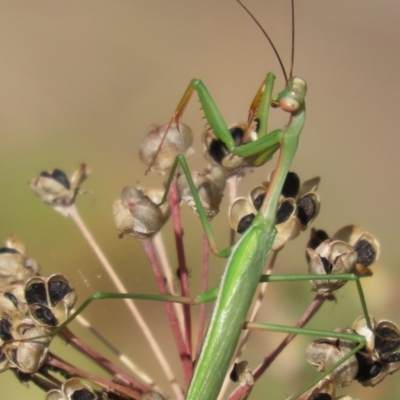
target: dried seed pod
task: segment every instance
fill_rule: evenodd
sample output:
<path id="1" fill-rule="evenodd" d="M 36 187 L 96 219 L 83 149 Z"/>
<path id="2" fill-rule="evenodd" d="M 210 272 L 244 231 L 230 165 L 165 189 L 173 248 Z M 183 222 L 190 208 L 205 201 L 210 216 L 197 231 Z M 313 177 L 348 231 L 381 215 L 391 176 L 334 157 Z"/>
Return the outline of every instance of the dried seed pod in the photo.
<path id="1" fill-rule="evenodd" d="M 334 274 L 343 274 L 353 272 L 357 258 L 357 254 L 349 244 L 338 240 L 334 241 L 327 239 L 320 244 L 315 250 L 309 247 L 307 250 L 308 261 L 309 265 L 308 272 L 313 275 L 332 275 L 333 279 L 325 280 L 311 280 L 312 290 L 326 297 L 330 297 L 333 291 L 337 290 L 347 282 L 343 280 L 334 279 Z"/>
<path id="2" fill-rule="evenodd" d="M 371 316 L 370 319 L 372 327 L 372 332 L 368 327 L 364 316 L 360 316 L 353 324 L 353 328 L 358 334 L 366 336 L 367 344 L 363 350 L 357 353 L 359 365 L 359 371 L 356 378 L 363 386 L 374 386 L 383 380 L 389 374 L 396 372 L 400 367 L 400 331 L 397 325 L 388 320 L 382 320 L 378 322 Z"/>
<path id="3" fill-rule="evenodd" d="M 207 217 L 210 220 L 218 214 L 226 183 L 226 177 L 222 167 L 212 166 L 207 168 L 201 173 L 194 172 L 191 175 L 198 194 Z M 181 197 L 197 215 L 197 208 L 191 191 L 185 175 L 180 175 L 177 180 L 178 189 Z"/>
<path id="4" fill-rule="evenodd" d="M 281 201 L 278 206 L 277 213 L 277 217 L 276 224 L 277 234 L 273 244 L 272 249 L 276 251 L 282 249 L 289 240 L 293 240 L 299 236 L 300 232 L 300 222 L 297 216 L 297 207 L 294 198 L 286 198 Z"/>
<path id="5" fill-rule="evenodd" d="M 9 292 L 0 293 L 0 316 L 13 319 L 21 316 L 25 316 L 28 311 L 27 303 L 23 302 L 24 298 L 22 294 L 18 294 L 18 298 L 14 293 Z M 22 285 L 18 285 L 18 289 L 22 288 Z"/>
<path id="6" fill-rule="evenodd" d="M 76 292 L 70 286 L 68 281 L 64 275 L 52 275 L 46 278 L 42 277 L 35 277 L 29 280 L 25 287 L 25 298 L 28 305 L 30 317 L 40 325 L 50 327 L 56 327 L 63 323 L 68 317 L 76 301 Z"/>
<path id="7" fill-rule="evenodd" d="M 300 234 L 301 230 L 305 230 L 317 215 L 319 211 L 319 198 L 315 191 L 317 189 L 319 178 L 315 178 L 306 182 L 299 188 L 299 179 L 297 175 L 291 172 L 287 176 L 283 190 L 284 195 L 294 195 L 303 194 L 299 199 L 282 195 L 277 210 L 276 225 L 277 233 L 272 248 L 275 251 L 280 251 L 289 240 L 294 240 Z M 249 198 L 240 198 L 235 200 L 232 204 L 229 210 L 229 214 L 230 224 L 233 230 L 239 233 L 243 233 L 251 224 L 261 207 L 267 193 L 273 173 L 271 173 L 269 180 L 261 185 L 255 187 L 250 191 Z"/>
<path id="8" fill-rule="evenodd" d="M 139 152 L 140 159 L 146 166 L 151 166 L 150 170 L 165 175 L 171 168 L 175 160 L 177 155 L 181 154 L 188 158 L 194 151 L 192 147 L 193 139 L 192 131 L 187 125 L 179 124 L 179 129 L 173 124 L 165 135 L 168 124 L 160 126 L 154 126 L 152 130 L 146 135 L 141 145 Z"/>
<path id="9" fill-rule="evenodd" d="M 168 204 L 158 205 L 161 200 L 163 192 L 155 189 L 146 190 L 133 186 L 127 186 L 122 191 L 121 198 L 113 203 L 113 214 L 119 237 L 123 237 L 124 234 L 129 234 L 140 240 L 149 238 L 158 232 L 167 220 L 170 212 Z"/>
<path id="10" fill-rule="evenodd" d="M 355 342 L 338 339 L 328 338 L 314 341 L 307 347 L 306 354 L 306 361 L 317 368 L 318 372 L 323 372 L 325 371 L 339 361 L 357 345 Z M 354 355 L 339 366 L 326 377 L 328 379 L 340 386 L 347 386 L 356 376 L 358 369 L 358 362 L 356 356 Z M 351 329 L 347 329 L 345 333 L 352 333 Z"/>
<path id="11" fill-rule="evenodd" d="M 96 397 L 92 388 L 85 384 L 78 378 L 71 378 L 66 381 L 62 384 L 61 389 L 54 389 L 49 391 L 46 395 L 45 400 L 95 400 Z"/>
<path id="12" fill-rule="evenodd" d="M 26 254 L 26 248 L 22 241 L 14 235 L 10 235 L 6 241 L 6 246 L 1 248 L 0 249 L 0 289 L 4 292 L 11 292 L 15 295 L 18 295 L 17 285 L 24 285 L 29 278 L 37 274 L 39 270 L 39 266 L 36 261 L 30 258 Z"/>
<path id="13" fill-rule="evenodd" d="M 354 225 L 349 225 L 339 230 L 332 238 L 342 240 L 352 245 L 358 255 L 357 260 L 356 272 L 360 275 L 373 275 L 369 268 L 378 258 L 380 253 L 380 245 L 376 238 L 368 232 L 364 231 L 359 227 Z"/>
<path id="14" fill-rule="evenodd" d="M 295 215 L 299 221 L 298 225 L 301 231 L 305 231 L 318 215 L 320 208 L 320 200 L 317 191 L 320 180 L 320 177 L 315 177 L 302 183 L 300 187 L 300 180 L 297 174 L 293 172 L 289 172 L 285 180 L 282 190 L 282 197 L 286 199 L 292 198 L 295 201 L 296 205 Z M 270 175 L 267 182 L 263 184 L 268 191 L 274 172 L 274 170 Z M 297 236 L 291 238 L 292 241 Z"/>
<path id="15" fill-rule="evenodd" d="M 39 198 L 45 203 L 52 206 L 57 211 L 65 216 L 69 215 L 68 207 L 74 204 L 76 196 L 80 193 L 80 186 L 84 180 L 88 177 L 90 170 L 86 165 L 82 163 L 78 167 L 69 180 L 65 173 L 58 169 L 42 172 L 38 177 L 31 179 L 29 183 L 32 189 Z"/>
<path id="16" fill-rule="evenodd" d="M 246 158 L 238 156 L 229 152 L 226 145 L 219 139 L 215 135 L 211 129 L 209 129 L 203 133 L 203 153 L 205 157 L 211 164 L 222 167 L 226 174 L 229 176 L 236 174 L 242 176 L 246 173 L 246 169 L 253 167 L 253 161 L 255 156 L 248 157 Z M 236 124 L 229 128 L 231 134 L 236 147 L 244 143 L 246 132 L 247 124 Z M 249 143 L 257 139 L 257 123 L 255 120 L 248 129 L 246 143 Z"/>
<path id="17" fill-rule="evenodd" d="M 36 337 L 48 335 L 50 331 L 47 327 L 35 325 L 31 320 L 24 320 L 17 325 L 15 329 L 12 330 L 14 342 L 4 344 L 3 351 L 9 362 L 9 368 L 16 368 L 20 371 L 26 373 L 34 373 L 44 364 L 48 352 L 48 348 L 52 339 L 51 337 L 42 337 L 39 339 Z M 25 341 L 17 341 L 19 340 L 27 340 Z"/>

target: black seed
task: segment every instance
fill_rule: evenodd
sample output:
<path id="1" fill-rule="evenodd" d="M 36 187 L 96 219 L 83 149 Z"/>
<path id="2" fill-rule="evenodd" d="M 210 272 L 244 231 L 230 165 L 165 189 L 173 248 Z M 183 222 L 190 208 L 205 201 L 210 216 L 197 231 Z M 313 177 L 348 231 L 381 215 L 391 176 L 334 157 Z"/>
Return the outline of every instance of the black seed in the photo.
<path id="1" fill-rule="evenodd" d="M 310 195 L 308 195 L 301 197 L 297 202 L 297 216 L 303 226 L 307 226 L 310 221 L 315 217 L 317 207 L 313 199 Z"/>
<path id="2" fill-rule="evenodd" d="M 260 194 L 254 199 L 253 204 L 254 208 L 258 211 L 259 211 L 266 195 L 266 192 Z"/>
<path id="3" fill-rule="evenodd" d="M 21 254 L 15 249 L 6 247 L 2 247 L 1 249 L 0 247 L 0 254 L 6 253 L 11 254 Z"/>
<path id="4" fill-rule="evenodd" d="M 69 190 L 70 188 L 70 183 L 65 173 L 62 171 L 58 169 L 55 169 L 50 173 L 46 171 L 45 171 L 40 174 L 40 176 L 45 177 L 53 178 L 55 180 L 67 189 Z"/>
<path id="5" fill-rule="evenodd" d="M 388 357 L 383 360 L 386 363 L 395 363 L 400 362 L 400 353 L 396 353 L 392 354 Z"/>
<path id="6" fill-rule="evenodd" d="M 0 339 L 4 341 L 13 339 L 12 338 L 12 336 L 10 332 L 12 326 L 11 322 L 7 319 L 5 319 L 5 318 L 0 320 Z"/>
<path id="7" fill-rule="evenodd" d="M 311 248 L 315 250 L 321 243 L 329 238 L 325 231 L 321 230 L 314 230 L 314 228 L 311 232 L 310 239 L 307 245 L 307 247 Z"/>
<path id="8" fill-rule="evenodd" d="M 45 323 L 46 325 L 51 326 L 57 326 L 58 322 L 56 318 L 52 312 L 49 308 L 45 306 L 42 306 L 35 310 L 35 314 L 36 318 Z"/>
<path id="9" fill-rule="evenodd" d="M 18 307 L 18 301 L 16 297 L 12 293 L 6 292 L 4 293 L 4 297 L 11 301 L 16 308 Z"/>
<path id="10" fill-rule="evenodd" d="M 383 367 L 381 363 L 377 361 L 373 362 L 370 358 L 364 356 L 362 353 L 358 352 L 356 356 L 358 363 L 358 371 L 355 377 L 356 381 L 362 382 L 367 381 L 379 375 L 382 371 Z"/>
<path id="11" fill-rule="evenodd" d="M 231 371 L 229 376 L 232 381 L 234 382 L 238 382 L 239 378 L 237 368 L 237 363 L 234 363 L 234 365 L 232 369 L 232 371 Z"/>
<path id="12" fill-rule="evenodd" d="M 358 253 L 357 262 L 366 267 L 370 266 L 375 260 L 376 258 L 376 252 L 375 250 L 369 242 L 365 240 L 359 240 L 353 247 L 356 252 Z"/>
<path id="13" fill-rule="evenodd" d="M 71 288 L 64 281 L 60 280 L 51 280 L 48 284 L 49 295 L 51 304 L 53 307 L 69 293 L 71 292 Z"/>
<path id="14" fill-rule="evenodd" d="M 218 139 L 213 139 L 210 144 L 209 147 L 208 151 L 210 156 L 217 164 L 221 165 L 224 158 L 228 152 L 226 146 L 223 142 Z"/>
<path id="15" fill-rule="evenodd" d="M 327 275 L 331 274 L 333 267 L 333 266 L 329 261 L 329 260 L 324 257 L 319 256 L 322 262 L 324 270 Z"/>
<path id="16" fill-rule="evenodd" d="M 294 209 L 294 208 L 293 204 L 289 201 L 285 201 L 285 200 L 280 203 L 280 204 L 277 211 L 276 220 L 275 224 L 280 224 L 284 222 L 291 216 Z"/>
<path id="17" fill-rule="evenodd" d="M 254 130 L 258 133 L 260 126 L 260 120 L 257 118 L 255 118 L 253 122 L 257 125 L 256 126 Z"/>
<path id="18" fill-rule="evenodd" d="M 71 396 L 71 400 L 91 400 L 95 399 L 95 398 L 94 394 L 89 391 L 89 390 L 85 388 L 83 389 L 74 391 L 74 392 Z"/>
<path id="19" fill-rule="evenodd" d="M 209 145 L 208 152 L 212 160 L 221 166 L 223 160 L 229 152 L 226 145 L 221 140 L 216 138 L 217 139 L 212 139 Z M 240 146 L 243 141 L 244 130 L 239 127 L 233 127 L 229 130 L 233 139 L 235 146 Z"/>
<path id="20" fill-rule="evenodd" d="M 307 400 L 332 400 L 332 396 L 326 393 L 320 393 L 318 394 L 313 395 Z"/>
<path id="21" fill-rule="evenodd" d="M 242 234 L 251 224 L 255 217 L 255 215 L 253 214 L 249 214 L 240 219 L 236 232 L 237 230 L 237 233 Z"/>
<path id="22" fill-rule="evenodd" d="M 388 327 L 378 327 L 375 331 L 375 340 L 374 344 L 376 349 L 380 356 L 384 356 L 387 353 L 391 353 L 396 350 L 400 347 L 400 336 L 392 329 Z"/>
<path id="23" fill-rule="evenodd" d="M 231 135 L 234 141 L 235 146 L 239 146 L 243 143 L 244 129 L 243 129 L 240 127 L 232 127 L 230 130 Z"/>
<path id="24" fill-rule="evenodd" d="M 43 304 L 47 304 L 46 289 L 44 283 L 34 283 L 30 285 L 28 289 L 25 289 L 25 298 L 28 304 L 33 304 L 38 303 Z"/>
<path id="25" fill-rule="evenodd" d="M 297 195 L 299 191 L 300 185 L 300 180 L 297 174 L 293 172 L 289 172 L 286 177 L 282 190 L 282 194 L 285 198 L 290 197 L 295 198 Z"/>

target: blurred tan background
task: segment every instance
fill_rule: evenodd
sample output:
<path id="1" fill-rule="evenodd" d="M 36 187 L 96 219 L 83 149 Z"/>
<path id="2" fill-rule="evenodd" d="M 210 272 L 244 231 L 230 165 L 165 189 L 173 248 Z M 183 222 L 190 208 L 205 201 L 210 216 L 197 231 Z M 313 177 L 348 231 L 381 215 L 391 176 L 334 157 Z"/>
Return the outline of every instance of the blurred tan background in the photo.
<path id="1" fill-rule="evenodd" d="M 66 273 L 82 300 L 96 290 L 114 290 L 98 262 L 71 221 L 58 215 L 39 201 L 27 187 L 28 180 L 43 170 L 59 167 L 70 175 L 81 161 L 85 162 L 93 169 L 90 178 L 83 186 L 94 194 L 78 198 L 78 206 L 88 225 L 132 292 L 152 292 L 156 290 L 139 244 L 132 239 L 118 240 L 109 207 L 124 185 L 140 182 L 162 183 L 157 176 L 144 177 L 144 167 L 138 163 L 137 151 L 141 139 L 152 124 L 167 122 L 191 77 L 203 79 L 229 124 L 246 120 L 249 103 L 267 71 L 275 71 L 278 91 L 283 85 L 282 75 L 267 42 L 255 25 L 234 1 L 59 1 L 1 0 L 0 5 L 0 205 L 0 241 L 13 231 L 24 240 L 31 256 L 39 260 L 44 275 L 59 272 Z M 332 234 L 343 225 L 355 223 L 379 237 L 382 253 L 379 263 L 374 266 L 374 277 L 364 282 L 370 314 L 400 323 L 399 304 L 399 199 L 398 171 L 400 166 L 398 120 L 400 5 L 397 1 L 300 1 L 296 2 L 296 46 L 295 73 L 307 80 L 309 87 L 307 99 L 308 118 L 294 168 L 304 180 L 320 174 L 321 213 L 314 225 Z M 163 384 L 164 379 L 143 339 L 120 302 L 105 302 L 92 306 L 85 314 L 101 331 Z M 293 343 L 267 373 L 254 393 L 254 398 L 283 399 L 310 380 L 315 373 L 303 360 L 304 347 L 311 339 L 305 338 Z M 297 284 L 277 284 L 269 290 L 264 314 L 260 320 L 294 325 L 313 296 L 307 283 Z M 290 37 L 290 7 L 288 1 L 247 0 L 246 4 L 273 38 L 284 60 L 289 65 Z M 310 326 L 329 329 L 350 324 L 361 311 L 354 286 L 348 283 L 338 294 L 338 304 L 328 303 Z M 184 211 L 188 258 L 193 294 L 198 292 L 201 228 L 189 212 Z M 341 393 L 365 400 L 398 398 L 400 374 L 388 378 L 374 389 L 364 389 L 355 383 Z M 307 232 L 284 250 L 278 261 L 280 272 L 305 272 L 304 247 L 308 236 Z M 162 345 L 180 375 L 176 354 L 168 334 L 162 305 L 143 304 L 141 309 L 148 315 L 153 329 L 162 333 Z M 25 389 L 9 372 L 0 375 L 1 399 L 42 399 L 44 394 L 32 387 Z M 247 358 L 256 365 L 261 354 L 268 354 L 281 335 L 256 334 Z M 197 102 L 193 100 L 183 119 L 197 134 L 195 146 L 198 150 L 204 122 Z M 265 167 L 248 178 L 241 187 L 241 193 L 265 179 L 271 167 Z M 221 246 L 227 244 L 226 212 L 225 208 L 216 221 Z M 217 282 L 225 263 L 215 260 L 213 283 Z M 92 336 L 75 323 L 72 329 L 97 345 Z M 192 167 L 203 163 L 200 150 L 191 161 Z M 62 353 L 73 353 L 61 342 L 55 345 Z"/>

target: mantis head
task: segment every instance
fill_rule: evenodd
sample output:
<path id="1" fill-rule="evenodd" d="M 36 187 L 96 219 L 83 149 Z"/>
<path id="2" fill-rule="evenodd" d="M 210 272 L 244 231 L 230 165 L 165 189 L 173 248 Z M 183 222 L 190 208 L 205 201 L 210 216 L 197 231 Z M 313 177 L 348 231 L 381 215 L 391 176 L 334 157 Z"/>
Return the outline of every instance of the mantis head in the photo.
<path id="1" fill-rule="evenodd" d="M 307 90 L 307 84 L 302 78 L 298 77 L 292 77 L 288 82 L 285 89 L 277 95 L 273 101 L 272 106 L 279 107 L 283 110 L 292 114 L 296 114 L 296 113 L 304 108 L 304 101 Z"/>

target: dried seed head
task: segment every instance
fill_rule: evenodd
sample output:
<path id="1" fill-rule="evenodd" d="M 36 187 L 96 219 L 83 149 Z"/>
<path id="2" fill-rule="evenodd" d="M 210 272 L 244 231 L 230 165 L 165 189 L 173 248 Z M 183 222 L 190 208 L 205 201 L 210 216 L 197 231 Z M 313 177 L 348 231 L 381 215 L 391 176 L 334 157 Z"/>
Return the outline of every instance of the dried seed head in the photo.
<path id="1" fill-rule="evenodd" d="M 68 207 L 74 204 L 76 196 L 80 193 L 80 186 L 84 180 L 88 177 L 90 170 L 83 162 L 77 169 L 69 180 L 64 172 L 58 169 L 43 172 L 37 177 L 32 179 L 29 183 L 36 195 L 45 203 L 52 206 L 57 211 L 65 216 L 69 215 Z"/>
<path id="2" fill-rule="evenodd" d="M 331 339 L 321 339 L 314 341 L 307 347 L 306 354 L 306 361 L 317 368 L 318 372 L 324 372 L 340 360 L 356 346 L 355 342 L 338 339 Z M 354 355 L 339 366 L 326 377 L 339 386 L 347 386 L 356 376 L 358 369 L 358 363 L 357 359 Z M 351 330 L 347 329 L 345 333 L 351 333 Z"/>
<path id="3" fill-rule="evenodd" d="M 44 400 L 95 400 L 96 397 L 91 387 L 85 384 L 78 378 L 71 378 L 66 381 L 62 384 L 61 389 L 54 389 L 49 391 L 46 396 Z"/>
<path id="4" fill-rule="evenodd" d="M 318 215 L 320 208 L 320 200 L 317 191 L 320 180 L 320 177 L 315 177 L 302 183 L 300 187 L 300 180 L 297 174 L 293 172 L 288 172 L 282 191 L 282 197 L 287 199 L 291 198 L 295 200 L 296 204 L 296 216 L 299 221 L 299 226 L 302 231 L 306 230 Z M 267 182 L 263 183 L 267 190 L 273 177 L 274 171 L 272 171 Z"/>
<path id="5" fill-rule="evenodd" d="M 231 228 L 235 231 L 240 234 L 244 233 L 246 229 L 250 226 L 257 212 L 252 205 L 248 198 L 239 197 L 232 203 L 230 207 L 228 212 L 230 224 Z"/>
<path id="6" fill-rule="evenodd" d="M 250 168 L 254 165 L 252 163 L 255 157 L 253 156 L 246 158 L 238 156 L 229 152 L 226 145 L 219 139 L 218 139 L 210 128 L 203 135 L 203 153 L 206 159 L 212 164 L 222 167 L 225 172 L 228 176 L 236 174 L 242 176 L 246 173 L 246 169 Z M 244 143 L 247 124 L 237 124 L 229 128 L 229 129 L 235 145 L 237 147 Z M 257 139 L 257 123 L 255 120 L 249 128 L 247 135 L 246 144 Z"/>
<path id="7" fill-rule="evenodd" d="M 376 238 L 368 232 L 364 231 L 359 227 L 354 225 L 349 225 L 341 229 L 334 235 L 334 239 L 337 239 L 345 241 L 352 245 L 358 256 L 357 261 L 356 272 L 360 275 L 372 275 L 372 271 L 368 268 L 378 259 L 380 252 L 380 245 Z"/>
<path id="8" fill-rule="evenodd" d="M 139 187 L 131 186 L 127 186 L 122 191 L 121 198 L 113 203 L 113 214 L 119 237 L 121 237 L 125 234 L 129 234 L 140 240 L 149 238 L 158 232 L 169 217 L 169 206 L 166 204 L 159 206 L 163 192 L 159 190 L 151 189 L 147 191 Z"/>
<path id="9" fill-rule="evenodd" d="M 396 372 L 400 367 L 400 331 L 397 325 L 388 320 L 382 320 L 378 322 L 372 317 L 370 317 L 372 328 L 372 332 L 368 327 L 364 316 L 360 316 L 353 324 L 353 328 L 357 333 L 366 337 L 367 343 L 365 347 L 357 355 L 359 366 L 359 370 L 356 379 L 364 386 L 374 386 L 383 380 L 389 374 Z"/>
<path id="10" fill-rule="evenodd" d="M 49 329 L 45 327 L 36 325 L 30 320 L 23 320 L 12 331 L 12 335 L 15 342 L 5 343 L 3 346 L 3 351 L 8 361 L 8 368 L 16 368 L 20 371 L 26 373 L 35 373 L 45 362 L 49 346 L 52 339 L 51 337 L 43 337 L 39 339 L 36 337 L 47 335 L 51 332 Z M 18 340 L 25 340 L 27 339 L 31 339 L 33 340 L 21 341 Z"/>
<path id="11" fill-rule="evenodd" d="M 299 179 L 297 175 L 292 172 L 288 174 L 283 190 L 281 200 L 278 205 L 276 223 L 277 234 L 272 247 L 273 251 L 280 251 L 289 240 L 294 240 L 300 234 L 301 230 L 305 230 L 315 218 L 319 211 L 319 198 L 316 192 L 320 178 L 314 178 L 306 182 L 299 188 Z M 271 173 L 269 180 L 261 185 L 257 186 L 250 191 L 249 199 L 241 198 L 235 200 L 229 210 L 229 218 L 232 229 L 239 233 L 243 233 L 251 224 L 262 204 L 268 191 L 273 173 Z M 302 195 L 299 198 L 287 197 L 289 195 Z"/>
<path id="12" fill-rule="evenodd" d="M 226 177 L 222 167 L 213 166 L 212 167 L 206 168 L 203 173 L 199 173 L 195 172 L 191 174 L 194 184 L 196 188 L 207 217 L 210 220 L 217 215 L 220 209 L 219 209 L 226 183 Z M 186 178 L 185 175 L 180 175 L 177 180 L 178 189 L 181 197 L 192 209 L 197 215 L 197 208 L 191 191 Z"/>
<path id="13" fill-rule="evenodd" d="M 289 240 L 293 240 L 299 236 L 300 232 L 300 222 L 297 216 L 297 209 L 295 201 L 293 198 L 286 198 L 281 201 L 278 206 L 277 213 L 277 217 L 276 224 L 277 234 L 274 241 L 272 248 L 275 251 L 281 250 L 284 246 Z"/>
<path id="14" fill-rule="evenodd" d="M 0 316 L 12 319 L 18 318 L 21 316 L 25 316 L 28 311 L 28 305 L 24 302 L 23 289 L 21 294 L 18 290 L 17 297 L 14 293 L 6 292 L 0 293 Z M 18 289 L 19 289 L 22 288 L 22 285 L 18 285 Z"/>
<path id="15" fill-rule="evenodd" d="M 0 248 L 0 290 L 4 292 L 10 292 L 18 297 L 18 289 L 19 285 L 24 285 L 29 278 L 37 274 L 39 270 L 39 266 L 35 260 L 27 257 L 24 244 L 14 235 L 10 235 L 6 242 L 6 247 Z"/>
<path id="16" fill-rule="evenodd" d="M 25 298 L 29 308 L 29 314 L 34 321 L 40 325 L 51 327 L 56 327 L 63 323 L 68 317 L 76 301 L 76 292 L 70 286 L 68 281 L 64 275 L 52 275 L 46 278 L 44 277 L 35 277 L 30 279 L 25 286 Z"/>
<path id="17" fill-rule="evenodd" d="M 151 166 L 150 170 L 164 175 L 170 170 L 175 160 L 177 155 L 181 154 L 188 158 L 194 151 L 192 147 L 193 139 L 192 131 L 187 125 L 179 124 L 179 129 L 175 126 L 171 126 L 166 135 L 165 134 L 168 124 L 160 126 L 154 126 L 152 130 L 147 134 L 142 143 L 139 152 L 140 159 L 146 166 Z M 160 143 L 164 140 L 162 144 Z"/>
<path id="18" fill-rule="evenodd" d="M 313 275 L 332 275 L 333 279 L 335 274 L 343 274 L 353 272 L 357 258 L 357 254 L 353 249 L 351 245 L 341 241 L 332 241 L 328 239 L 320 244 L 315 250 L 311 248 L 307 248 L 307 256 L 309 265 L 308 272 Z M 344 285 L 347 281 L 334 279 L 327 280 L 311 280 L 312 290 L 326 297 L 330 297 L 333 291 L 337 290 Z M 315 231 L 310 234 L 313 236 Z"/>

